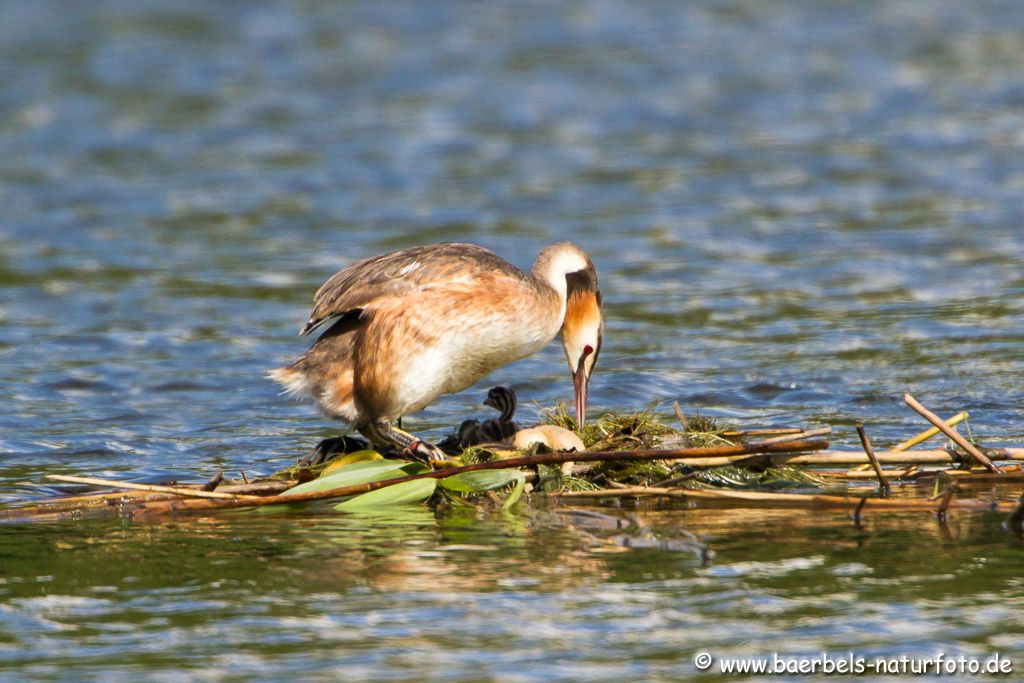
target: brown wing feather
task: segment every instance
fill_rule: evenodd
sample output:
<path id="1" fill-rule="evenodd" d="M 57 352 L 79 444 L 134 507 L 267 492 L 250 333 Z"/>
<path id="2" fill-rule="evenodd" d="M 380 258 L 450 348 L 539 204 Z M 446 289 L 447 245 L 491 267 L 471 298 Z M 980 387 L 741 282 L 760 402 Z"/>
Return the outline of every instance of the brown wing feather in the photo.
<path id="1" fill-rule="evenodd" d="M 472 277 L 483 272 L 500 272 L 524 280 L 528 278 L 526 274 L 483 247 L 461 243 L 441 243 L 414 247 L 363 260 L 336 273 L 321 286 L 314 296 L 314 308 L 300 335 L 306 334 L 328 319 L 360 309 L 371 309 L 374 302 L 382 298 L 399 296 L 412 291 L 458 278 Z"/>

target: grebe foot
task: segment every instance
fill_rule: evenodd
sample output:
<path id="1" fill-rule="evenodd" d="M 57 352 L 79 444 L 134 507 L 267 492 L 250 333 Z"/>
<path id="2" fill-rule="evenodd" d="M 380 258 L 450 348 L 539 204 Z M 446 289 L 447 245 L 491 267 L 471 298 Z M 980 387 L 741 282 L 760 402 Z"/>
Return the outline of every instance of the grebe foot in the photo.
<path id="1" fill-rule="evenodd" d="M 320 441 L 298 464 L 304 467 L 319 465 L 340 455 L 368 449 L 370 444 L 363 439 L 346 435 L 344 436 L 327 438 Z"/>
<path id="2" fill-rule="evenodd" d="M 384 419 L 380 419 L 373 422 L 366 424 L 359 428 L 360 432 L 372 442 L 383 448 L 391 445 L 400 451 L 400 457 L 412 458 L 429 464 L 446 460 L 447 457 L 442 450 L 433 444 L 422 440 L 411 434 L 400 429 Z"/>
<path id="3" fill-rule="evenodd" d="M 440 462 L 446 461 L 448 457 L 439 447 L 426 441 L 416 440 L 409 444 L 402 452 L 402 456 L 414 459 L 429 465 Z"/>

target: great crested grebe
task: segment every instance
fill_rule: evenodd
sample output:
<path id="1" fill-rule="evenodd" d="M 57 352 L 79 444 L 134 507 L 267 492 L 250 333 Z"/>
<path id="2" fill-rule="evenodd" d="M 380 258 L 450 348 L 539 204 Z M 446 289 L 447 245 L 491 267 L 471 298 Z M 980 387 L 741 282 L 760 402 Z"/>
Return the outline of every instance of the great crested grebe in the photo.
<path id="1" fill-rule="evenodd" d="M 489 390 L 486 398 L 483 403 L 499 411 L 500 415 L 496 420 L 503 422 L 513 422 L 517 406 L 517 396 L 513 390 L 504 386 L 496 386 Z"/>
<path id="2" fill-rule="evenodd" d="M 513 421 L 517 405 L 517 398 L 515 393 L 512 389 L 502 386 L 496 386 L 489 390 L 487 398 L 483 403 L 494 408 L 501 413 L 499 417 L 481 422 L 477 420 L 466 420 L 460 426 L 457 433 L 457 441 L 460 448 L 486 443 L 498 443 L 511 439 L 519 429 L 519 425 Z"/>
<path id="3" fill-rule="evenodd" d="M 567 241 L 543 249 L 528 274 L 480 246 L 461 243 L 442 243 L 409 248 L 363 260 L 334 274 L 316 291 L 313 309 L 299 336 L 323 327 L 323 333 L 303 356 L 292 364 L 268 373 L 291 394 L 309 394 L 326 415 L 350 424 L 379 447 L 394 446 L 419 459 L 430 461 L 443 459 L 442 450 L 399 429 L 394 423 L 405 415 L 419 411 L 441 395 L 461 391 L 495 369 L 539 351 L 561 331 L 563 348 L 572 375 L 578 424 L 585 421 L 588 382 L 602 344 L 603 320 L 596 271 L 588 254 Z"/>

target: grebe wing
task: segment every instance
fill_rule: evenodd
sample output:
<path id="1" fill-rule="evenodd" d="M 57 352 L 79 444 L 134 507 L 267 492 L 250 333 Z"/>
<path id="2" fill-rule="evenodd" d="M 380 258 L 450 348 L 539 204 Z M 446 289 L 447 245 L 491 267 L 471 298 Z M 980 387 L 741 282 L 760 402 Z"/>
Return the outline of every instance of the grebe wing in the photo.
<path id="1" fill-rule="evenodd" d="M 314 308 L 299 335 L 304 335 L 330 319 L 348 315 L 355 316 L 361 315 L 361 310 L 372 307 L 374 302 L 383 298 L 396 297 L 431 286 L 445 283 L 471 280 L 480 274 L 499 272 L 522 280 L 530 276 L 483 247 L 462 243 L 439 243 L 409 248 L 362 260 L 334 274 L 319 288 L 314 297 Z"/>

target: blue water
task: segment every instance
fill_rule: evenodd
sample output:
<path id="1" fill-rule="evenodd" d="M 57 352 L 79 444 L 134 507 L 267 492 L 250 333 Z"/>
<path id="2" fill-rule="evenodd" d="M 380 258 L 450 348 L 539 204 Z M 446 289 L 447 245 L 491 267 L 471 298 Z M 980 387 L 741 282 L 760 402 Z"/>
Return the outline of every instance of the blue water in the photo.
<path id="1" fill-rule="evenodd" d="M 62 490 L 42 478 L 52 472 L 155 480 L 280 470 L 337 429 L 307 405 L 290 402 L 262 374 L 302 353 L 307 341 L 296 336 L 318 284 L 344 264 L 391 249 L 440 240 L 476 241 L 526 268 L 544 244 L 572 238 L 597 262 L 608 317 L 604 348 L 591 385 L 591 413 L 671 404 L 745 426 L 829 423 L 839 444 L 856 444 L 848 425 L 863 420 L 877 443 L 895 442 L 922 427 L 899 398 L 909 390 L 940 414 L 970 409 L 972 433 L 988 446 L 1024 444 L 1020 379 L 1024 371 L 1024 16 L 1014 2 L 693 2 L 689 3 L 129 3 L 4 2 L 0 8 L 0 449 L 0 501 L 34 500 Z M 281 515 L 230 514 L 175 524 L 88 523 L 0 529 L 0 671 L 13 678 L 240 678 L 667 679 L 691 676 L 693 652 L 756 654 L 829 650 L 986 653 L 1021 649 L 1020 543 L 991 515 L 959 515 L 945 532 L 927 515 L 892 515 L 859 529 L 845 516 L 712 510 L 646 510 L 660 546 L 614 553 L 559 517 L 434 514 L 355 520 L 316 509 Z M 434 438 L 481 411 L 487 387 L 504 382 L 519 391 L 524 420 L 572 394 L 561 350 L 555 345 L 408 419 L 407 427 Z"/>

